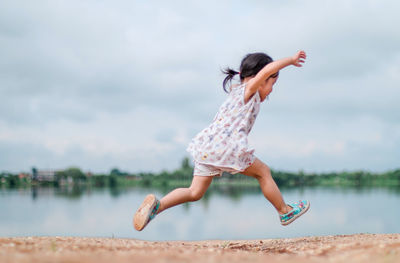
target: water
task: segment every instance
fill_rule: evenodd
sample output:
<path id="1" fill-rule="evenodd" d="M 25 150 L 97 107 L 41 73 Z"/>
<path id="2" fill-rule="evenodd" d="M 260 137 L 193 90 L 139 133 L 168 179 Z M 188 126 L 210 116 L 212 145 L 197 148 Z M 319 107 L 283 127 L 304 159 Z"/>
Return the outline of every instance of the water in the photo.
<path id="1" fill-rule="evenodd" d="M 295 201 L 303 197 L 311 200 L 311 208 L 303 217 L 286 227 L 280 225 L 277 214 L 273 208 L 264 198 L 259 190 L 212 190 L 200 201 L 171 208 L 159 215 L 141 232 L 135 231 L 132 226 L 132 215 L 147 193 L 151 192 L 159 196 L 164 195 L 158 190 L 132 188 L 123 190 L 93 189 L 75 192 L 70 189 L 61 191 L 53 188 L 43 188 L 39 189 L 0 189 L 0 236 L 76 236 L 133 238 L 144 240 L 193 240 L 216 239 L 255 239 L 363 233 L 400 233 L 400 210 L 396 208 L 400 202 L 400 191 L 392 189 L 360 189 L 310 188 L 282 190 L 286 202 Z"/>

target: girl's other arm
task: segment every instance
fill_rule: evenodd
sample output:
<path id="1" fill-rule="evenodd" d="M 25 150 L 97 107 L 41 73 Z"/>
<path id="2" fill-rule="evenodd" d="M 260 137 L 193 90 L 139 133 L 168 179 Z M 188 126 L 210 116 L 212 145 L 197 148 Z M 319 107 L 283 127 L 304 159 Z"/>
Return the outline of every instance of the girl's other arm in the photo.
<path id="1" fill-rule="evenodd" d="M 281 59 L 272 62 L 268 64 L 262 69 L 257 73 L 255 77 L 249 80 L 246 89 L 246 93 L 248 93 L 248 97 L 250 97 L 257 91 L 261 84 L 273 74 L 286 67 L 290 65 L 293 65 L 300 68 L 305 61 L 306 57 L 306 53 L 303 51 L 298 51 L 294 56 Z"/>

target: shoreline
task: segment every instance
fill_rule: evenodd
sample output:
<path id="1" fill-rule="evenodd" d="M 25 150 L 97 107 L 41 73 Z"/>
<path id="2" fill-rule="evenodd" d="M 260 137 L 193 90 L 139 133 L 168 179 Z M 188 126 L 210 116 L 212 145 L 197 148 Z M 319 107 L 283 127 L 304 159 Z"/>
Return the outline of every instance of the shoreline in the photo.
<path id="1" fill-rule="evenodd" d="M 316 236 L 293 238 L 265 239 L 249 240 L 215 240 L 193 241 L 146 241 L 134 239 L 120 238 L 60 237 L 54 236 L 32 237 L 0 237 L 0 262 L 85 262 L 89 263 L 108 262 L 118 263 L 123 262 L 219 262 L 294 262 L 319 262 L 328 260 L 334 262 L 399 262 L 400 252 L 400 234 L 352 234 L 354 235 Z"/>

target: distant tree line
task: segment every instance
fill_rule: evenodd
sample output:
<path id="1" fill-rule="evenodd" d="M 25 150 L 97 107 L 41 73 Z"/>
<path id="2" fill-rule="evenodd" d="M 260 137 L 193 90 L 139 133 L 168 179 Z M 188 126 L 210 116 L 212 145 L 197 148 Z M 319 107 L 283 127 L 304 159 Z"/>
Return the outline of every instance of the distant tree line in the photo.
<path id="1" fill-rule="evenodd" d="M 155 187 L 171 187 L 186 186 L 191 183 L 193 168 L 187 157 L 183 159 L 179 168 L 172 171 L 162 171 L 158 173 L 151 173 L 147 172 L 133 173 L 124 172 L 114 167 L 108 174 L 99 174 L 85 173 L 76 167 L 71 167 L 64 170 L 52 171 L 41 171 L 35 168 L 32 169 L 32 173 L 23 173 L 15 174 L 4 172 L 0 173 L 0 186 L 10 188 L 36 185 L 60 187 L 68 185 L 102 187 L 132 186 Z M 383 186 L 388 187 L 400 187 L 400 169 L 379 173 L 375 173 L 364 171 L 320 173 L 306 173 L 302 171 L 296 173 L 272 170 L 272 176 L 280 187 L 317 186 L 343 186 L 360 187 L 364 186 L 373 187 Z M 237 186 L 253 186 L 257 185 L 257 181 L 252 178 L 239 174 L 233 175 L 225 172 L 221 178 L 216 177 L 214 181 L 217 184 Z"/>

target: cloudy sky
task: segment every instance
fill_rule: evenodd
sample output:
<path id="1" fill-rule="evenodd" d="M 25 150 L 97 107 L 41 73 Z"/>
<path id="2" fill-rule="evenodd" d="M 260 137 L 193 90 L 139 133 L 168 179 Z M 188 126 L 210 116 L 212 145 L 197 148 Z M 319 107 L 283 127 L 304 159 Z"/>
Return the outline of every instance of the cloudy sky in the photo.
<path id="1" fill-rule="evenodd" d="M 304 49 L 309 57 L 303 68 L 288 68 L 283 70 L 269 100 L 263 103 L 250 139 L 258 157 L 275 169 L 290 171 L 300 170 L 317 172 L 351 170 L 385 171 L 400 167 L 400 34 L 398 29 L 400 5 L 398 1 L 307 0 L 303 1 L 104 1 L 93 0 L 77 1 L 50 0 L 46 1 L 23 1 L 3 0 L 0 5 L 0 171 L 29 171 L 33 165 L 41 169 L 61 169 L 76 165 L 85 171 L 106 172 L 115 167 L 130 172 L 170 170 L 179 166 L 190 139 L 210 122 L 226 96 L 222 89 L 223 76 L 219 69 L 229 66 L 237 69 L 243 56 L 249 52 L 262 51 L 276 59 L 294 54 L 298 49 Z"/>

